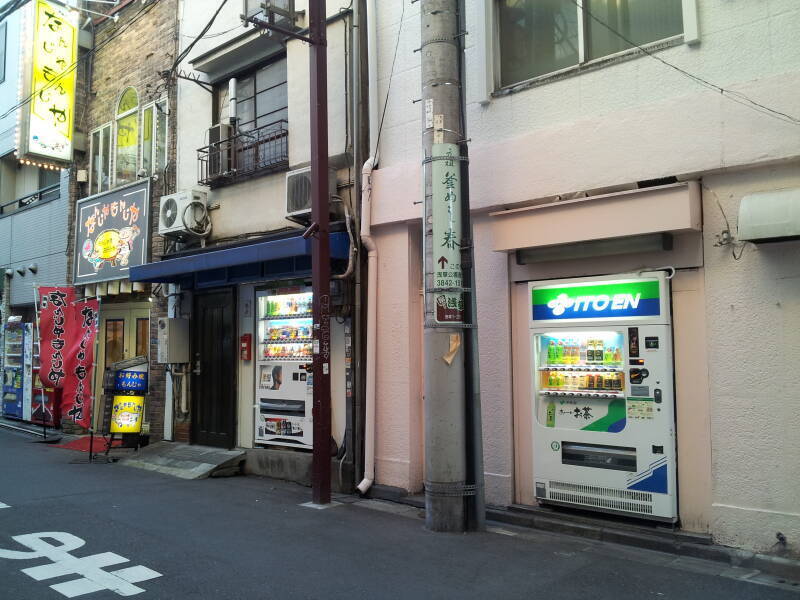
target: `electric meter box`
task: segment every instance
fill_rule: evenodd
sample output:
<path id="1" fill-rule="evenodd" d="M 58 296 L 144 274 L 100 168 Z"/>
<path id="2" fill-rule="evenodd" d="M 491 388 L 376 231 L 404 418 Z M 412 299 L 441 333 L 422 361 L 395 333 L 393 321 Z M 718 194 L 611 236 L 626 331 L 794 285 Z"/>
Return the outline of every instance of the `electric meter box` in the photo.
<path id="1" fill-rule="evenodd" d="M 158 339 L 157 362 L 163 364 L 190 363 L 190 320 L 186 319 L 162 317 L 158 319 Z"/>

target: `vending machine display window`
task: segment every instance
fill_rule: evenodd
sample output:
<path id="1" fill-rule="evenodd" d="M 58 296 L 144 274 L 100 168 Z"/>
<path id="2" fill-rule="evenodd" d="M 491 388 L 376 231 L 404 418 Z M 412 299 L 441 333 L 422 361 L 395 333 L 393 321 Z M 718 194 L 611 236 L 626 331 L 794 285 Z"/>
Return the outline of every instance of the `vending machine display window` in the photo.
<path id="1" fill-rule="evenodd" d="M 301 288 L 283 293 L 276 293 L 266 290 L 257 292 L 256 299 L 257 336 L 256 375 L 256 398 L 255 443 L 310 448 L 312 444 L 312 385 L 311 368 L 313 356 L 312 325 L 312 293 Z"/>

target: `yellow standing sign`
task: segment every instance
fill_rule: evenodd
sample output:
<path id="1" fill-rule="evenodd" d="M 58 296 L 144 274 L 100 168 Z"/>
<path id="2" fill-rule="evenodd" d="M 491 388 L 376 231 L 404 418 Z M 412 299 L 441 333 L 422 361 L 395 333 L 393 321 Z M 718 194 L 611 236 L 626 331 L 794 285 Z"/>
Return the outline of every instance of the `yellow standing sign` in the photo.
<path id="1" fill-rule="evenodd" d="M 144 396 L 119 395 L 115 395 L 113 399 L 110 432 L 113 433 L 140 433 L 142 427 L 144 403 Z"/>

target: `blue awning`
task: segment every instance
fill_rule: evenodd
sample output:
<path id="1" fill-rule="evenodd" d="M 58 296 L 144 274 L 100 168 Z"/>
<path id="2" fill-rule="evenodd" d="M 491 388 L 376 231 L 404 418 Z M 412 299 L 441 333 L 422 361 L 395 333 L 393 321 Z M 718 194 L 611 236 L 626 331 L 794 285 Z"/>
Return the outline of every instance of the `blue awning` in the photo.
<path id="1" fill-rule="evenodd" d="M 230 283 L 302 276 L 310 273 L 311 240 L 298 235 L 268 240 L 241 246 L 207 251 L 189 255 L 163 259 L 159 261 L 129 268 L 129 277 L 132 282 L 179 283 L 188 287 L 206 287 Z M 330 236 L 330 249 L 331 259 L 347 259 L 349 250 L 349 240 L 346 232 L 332 232 Z"/>

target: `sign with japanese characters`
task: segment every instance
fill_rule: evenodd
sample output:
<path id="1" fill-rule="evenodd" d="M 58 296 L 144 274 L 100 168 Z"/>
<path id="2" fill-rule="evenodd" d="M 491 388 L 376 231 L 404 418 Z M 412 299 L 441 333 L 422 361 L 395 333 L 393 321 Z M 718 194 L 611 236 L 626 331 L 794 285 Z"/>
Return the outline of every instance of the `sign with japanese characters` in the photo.
<path id="1" fill-rule="evenodd" d="M 125 391 L 146 392 L 148 385 L 148 374 L 146 371 L 124 370 L 116 371 L 114 386 L 116 390 Z"/>
<path id="2" fill-rule="evenodd" d="M 94 361 L 94 347 L 97 330 L 99 303 L 97 299 L 92 299 L 78 302 L 73 305 L 72 312 L 73 323 L 71 329 L 72 334 L 67 344 L 67 351 L 70 358 L 68 362 L 67 375 L 63 388 L 62 413 L 62 418 L 67 418 L 87 429 L 91 427 L 92 417 L 92 392 Z"/>
<path id="3" fill-rule="evenodd" d="M 138 266 L 146 263 L 149 232 L 149 178 L 111 191 L 79 200 L 76 207 L 76 230 L 74 260 L 75 283 L 81 285 L 98 282 L 126 278 L 131 266 Z"/>
<path id="4" fill-rule="evenodd" d="M 464 295 L 460 292 L 443 291 L 447 288 L 459 288 L 463 287 L 461 261 L 462 230 L 461 209 L 461 164 L 459 160 L 459 149 L 457 144 L 433 144 L 432 151 L 433 157 L 454 157 L 450 159 L 432 161 L 432 249 L 434 276 L 435 321 L 439 323 L 463 323 Z"/>
<path id="5" fill-rule="evenodd" d="M 40 361 L 39 377 L 44 386 L 50 388 L 62 388 L 66 377 L 68 358 L 66 347 L 71 326 L 72 314 L 72 305 L 75 299 L 75 292 L 73 287 L 39 287 L 38 291 L 39 305 Z"/>
<path id="6" fill-rule="evenodd" d="M 115 395 L 113 399 L 110 433 L 140 433 L 142 426 L 142 418 L 144 406 L 144 397 L 131 395 Z"/>
<path id="7" fill-rule="evenodd" d="M 43 0 L 35 0 L 34 5 L 32 44 L 28 50 L 25 96 L 30 95 L 31 99 L 24 108 L 21 122 L 20 157 L 30 155 L 63 162 L 72 161 L 74 120 L 78 43 L 78 12 Z"/>

